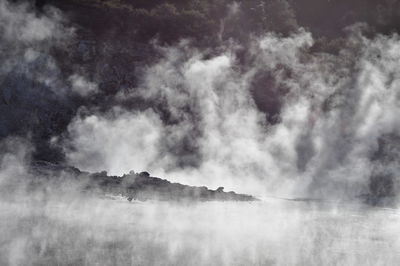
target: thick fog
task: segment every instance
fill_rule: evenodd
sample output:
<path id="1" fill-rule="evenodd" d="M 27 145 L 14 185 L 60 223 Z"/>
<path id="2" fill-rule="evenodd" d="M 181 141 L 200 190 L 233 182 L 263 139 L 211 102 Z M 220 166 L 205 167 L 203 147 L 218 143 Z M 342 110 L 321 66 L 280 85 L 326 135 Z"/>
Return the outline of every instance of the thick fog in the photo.
<path id="1" fill-rule="evenodd" d="M 220 22 L 219 43 L 215 49 L 198 46 L 193 39 L 183 38 L 177 43 L 161 43 L 155 38 L 149 45 L 157 57 L 143 65 L 134 73 L 136 84 L 123 86 L 115 93 L 102 94 L 100 81 L 77 64 L 69 64 L 80 28 L 69 21 L 68 14 L 48 4 L 39 10 L 32 3 L 0 1 L 0 113 L 0 265 L 397 265 L 400 258 L 398 195 L 400 108 L 400 36 L 396 33 L 379 32 L 366 21 L 345 24 L 332 53 L 318 50 L 320 29 L 314 30 L 297 22 L 289 0 L 276 5 L 288 20 L 275 30 L 249 34 L 247 41 L 223 37 L 235 33 L 231 23 L 246 20 L 245 5 L 238 2 L 228 5 L 226 14 Z M 29 168 L 37 158 L 57 161 L 90 172 L 106 171 L 111 175 L 145 171 L 174 182 L 195 186 L 219 187 L 256 196 L 261 201 L 247 202 L 193 202 L 127 201 L 123 196 L 84 192 L 85 183 L 63 172 L 53 178 L 45 179 Z M 396 14 L 390 14 L 386 1 L 378 15 L 381 27 L 391 24 Z M 365 198 L 371 196 L 390 196 L 390 205 L 371 207 Z"/>

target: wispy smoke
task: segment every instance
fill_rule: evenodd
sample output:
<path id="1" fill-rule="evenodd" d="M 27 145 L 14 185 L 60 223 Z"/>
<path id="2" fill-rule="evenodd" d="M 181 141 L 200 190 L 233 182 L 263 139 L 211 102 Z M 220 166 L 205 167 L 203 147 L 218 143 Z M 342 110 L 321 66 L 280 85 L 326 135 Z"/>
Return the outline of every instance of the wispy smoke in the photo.
<path id="1" fill-rule="evenodd" d="M 28 4 L 11 4 L 7 1 L 1 1 L 0 6 L 0 16 L 1 24 L 0 28 L 1 34 L 0 41 L 2 45 L 2 49 L 0 54 L 3 63 L 1 67 L 1 75 L 3 79 L 12 74 L 23 76 L 36 82 L 43 83 L 53 89 L 56 89 L 55 79 L 59 77 L 58 70 L 53 58 L 48 54 L 51 48 L 59 46 L 73 36 L 73 29 L 65 26 L 65 22 L 60 12 L 53 8 L 48 8 L 45 14 L 40 15 L 34 12 Z M 2 90 L 13 90 L 13 88 L 8 88 L 2 85 Z M 3 92 L 3 94 L 10 94 L 13 92 Z"/>
<path id="2" fill-rule="evenodd" d="M 44 146 L 49 139 L 51 134 L 56 134 L 63 130 L 60 121 L 73 114 L 75 103 L 70 99 L 76 95 L 89 96 L 96 93 L 97 86 L 91 82 L 85 77 L 79 74 L 71 66 L 69 71 L 63 70 L 56 53 L 64 55 L 63 61 L 68 61 L 70 56 L 67 48 L 73 45 L 75 29 L 68 25 L 68 21 L 58 9 L 47 7 L 41 12 L 35 11 L 32 6 L 26 3 L 13 4 L 8 1 L 0 1 L 0 56 L 2 63 L 0 67 L 0 138 L 15 135 L 26 136 L 32 133 L 31 137 L 35 139 L 35 144 Z"/>

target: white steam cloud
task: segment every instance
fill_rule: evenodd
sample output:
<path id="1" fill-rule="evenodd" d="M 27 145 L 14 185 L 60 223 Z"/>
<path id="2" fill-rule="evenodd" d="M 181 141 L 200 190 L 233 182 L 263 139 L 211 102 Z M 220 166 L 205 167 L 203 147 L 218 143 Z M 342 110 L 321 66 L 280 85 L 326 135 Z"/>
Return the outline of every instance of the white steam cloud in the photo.
<path id="1" fill-rule="evenodd" d="M 114 110 L 108 114 L 92 114 L 88 117 L 77 117 L 70 126 L 72 151 L 67 153 L 71 163 L 84 169 L 109 171 L 113 174 L 121 174 L 132 169 L 143 170 L 184 183 L 215 187 L 222 185 L 234 189 L 259 195 L 280 195 L 323 197 L 355 197 L 367 189 L 369 177 L 377 166 L 370 159 L 372 153 L 378 149 L 378 139 L 386 134 L 398 134 L 398 78 L 399 74 L 398 53 L 399 40 L 397 34 L 390 37 L 379 36 L 372 40 L 366 38 L 357 30 L 350 30 L 347 44 L 338 56 L 310 53 L 309 49 L 314 42 L 309 32 L 302 31 L 285 38 L 270 34 L 253 42 L 251 67 L 246 70 L 240 69 L 233 52 L 228 49 L 222 54 L 205 59 L 201 52 L 193 49 L 185 42 L 178 47 L 164 48 L 164 58 L 147 69 L 141 85 L 123 97 L 135 97 L 161 104 L 167 109 L 172 123 L 162 123 L 156 112 L 148 109 L 142 113 L 123 111 L 119 117 Z M 288 88 L 280 115 L 280 122 L 272 125 L 267 124 L 264 114 L 257 110 L 251 94 L 251 82 L 258 71 L 266 71 L 272 73 L 276 81 Z M 186 155 L 184 146 L 188 143 L 192 149 Z M 85 161 L 80 159 L 92 157 L 104 159 Z M 142 143 L 146 143 L 149 147 L 144 149 Z"/>

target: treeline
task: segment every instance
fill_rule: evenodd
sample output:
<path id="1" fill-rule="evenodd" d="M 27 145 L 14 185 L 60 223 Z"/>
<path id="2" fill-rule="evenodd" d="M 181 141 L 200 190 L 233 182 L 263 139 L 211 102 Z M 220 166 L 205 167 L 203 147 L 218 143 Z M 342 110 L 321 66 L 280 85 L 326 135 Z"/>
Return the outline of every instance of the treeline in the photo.
<path id="1" fill-rule="evenodd" d="M 248 39 L 251 34 L 259 34 L 266 31 L 273 31 L 282 34 L 287 34 L 301 26 L 306 28 L 319 37 L 323 36 L 331 38 L 341 37 L 344 28 L 358 22 L 364 22 L 371 26 L 371 30 L 383 33 L 400 32 L 400 17 L 398 11 L 400 4 L 400 0 L 356 0 L 352 1 L 344 0 L 327 1 L 315 0 L 25 0 L 28 1 L 35 1 L 38 6 L 45 6 L 46 4 L 61 5 L 65 4 L 73 5 L 79 10 L 82 6 L 91 7 L 96 7 L 110 13 L 120 13 L 116 23 L 127 24 L 136 37 L 144 41 L 156 37 L 161 41 L 169 43 L 181 38 L 192 38 L 201 43 L 205 42 L 209 44 L 222 38 L 223 40 L 231 38 L 242 40 Z M 111 17 L 106 14 L 103 19 L 108 21 Z M 107 22 L 99 24 L 108 26 Z"/>
<path id="2" fill-rule="evenodd" d="M 137 39 L 144 41 L 156 38 L 163 43 L 172 43 L 183 38 L 193 39 L 199 44 L 209 45 L 217 41 L 231 39 L 246 40 L 253 34 L 257 34 L 268 31 L 273 31 L 286 34 L 298 28 L 295 13 L 288 0 L 161 0 L 60 0 L 49 0 L 45 2 L 57 5 L 66 4 L 75 5 L 78 12 L 81 7 L 92 7 L 111 13 L 103 18 L 109 20 L 113 15 L 118 14 L 110 23 L 122 25 L 119 29 L 123 29 L 123 34 L 133 36 Z M 107 26 L 107 21 L 103 21 L 97 25 Z M 45 5 L 42 0 L 41 6 Z"/>

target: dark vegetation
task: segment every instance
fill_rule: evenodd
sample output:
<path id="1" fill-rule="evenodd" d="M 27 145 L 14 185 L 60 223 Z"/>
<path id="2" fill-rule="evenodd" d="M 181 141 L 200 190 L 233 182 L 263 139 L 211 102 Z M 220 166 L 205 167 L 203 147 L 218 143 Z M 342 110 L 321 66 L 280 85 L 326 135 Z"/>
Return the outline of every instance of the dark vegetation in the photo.
<path id="1" fill-rule="evenodd" d="M 82 192 L 91 193 L 99 193 L 105 195 L 112 195 L 116 196 L 121 195 L 125 197 L 130 201 L 135 200 L 143 201 L 150 200 L 173 201 L 255 201 L 257 199 L 250 195 L 238 194 L 234 192 L 223 192 L 224 188 L 220 187 L 216 190 L 211 190 L 204 186 L 200 187 L 189 186 L 177 183 L 172 183 L 164 179 L 152 177 L 146 172 L 137 173 L 131 172 L 122 176 L 108 176 L 107 172 L 93 173 L 83 172 L 76 168 L 68 166 L 64 166 L 41 161 L 35 161 L 31 167 L 31 172 L 34 177 L 29 185 L 32 190 L 40 189 L 44 187 L 49 187 L 48 184 L 53 183 L 59 186 L 67 186 L 70 184 L 78 185 Z M 49 193 L 52 193 L 50 189 Z"/>
<path id="2" fill-rule="evenodd" d="M 220 37 L 224 39 L 233 38 L 239 40 L 244 40 L 252 34 L 258 34 L 273 31 L 284 35 L 301 27 L 305 27 L 319 37 L 337 38 L 343 35 L 343 28 L 358 22 L 367 23 L 378 32 L 388 33 L 398 31 L 400 27 L 400 17 L 397 10 L 400 6 L 399 1 L 385 0 L 356 0 L 352 1 L 342 0 L 331 1 L 325 0 L 225 0 L 88 0 L 36 0 L 36 6 L 42 8 L 47 4 L 55 5 L 65 10 L 72 11 L 76 14 L 80 12 L 92 12 L 96 9 L 106 12 L 108 16 L 87 18 L 86 22 L 94 27 L 104 31 L 103 25 L 109 26 L 120 26 L 117 30 L 121 33 L 131 35 L 143 42 L 155 37 L 164 42 L 173 42 L 183 38 L 193 38 L 203 44 L 212 44 Z M 222 21 L 226 22 L 223 30 L 224 34 L 220 35 Z M 236 10 L 235 17 L 228 15 Z"/>
<path id="3" fill-rule="evenodd" d="M 262 1 L 258 0 L 235 1 L 229 0 L 191 0 L 187 1 L 177 0 L 170 1 L 166 0 L 147 1 L 143 0 L 102 0 L 49 0 L 37 2 L 39 6 L 43 7 L 45 3 L 55 5 L 74 13 L 82 25 L 89 27 L 93 30 L 104 31 L 113 27 L 120 35 L 133 38 L 141 42 L 146 42 L 156 37 L 160 43 L 174 43 L 183 38 L 191 38 L 196 44 L 205 46 L 216 45 L 222 40 L 232 38 L 243 41 L 253 34 L 258 34 L 269 31 L 273 31 L 287 34 L 298 27 L 294 12 L 287 0 Z M 104 12 L 106 16 L 97 16 L 90 19 L 78 18 L 80 12 Z"/>

